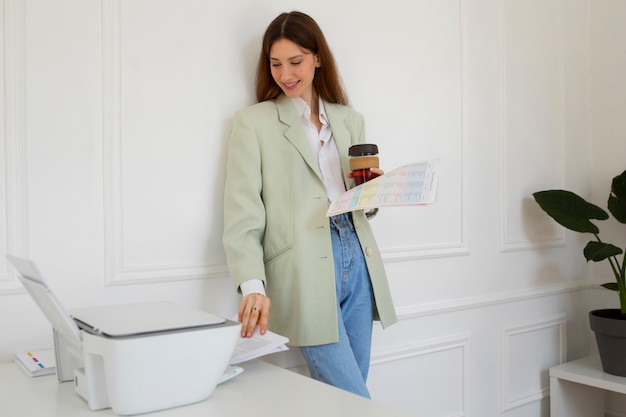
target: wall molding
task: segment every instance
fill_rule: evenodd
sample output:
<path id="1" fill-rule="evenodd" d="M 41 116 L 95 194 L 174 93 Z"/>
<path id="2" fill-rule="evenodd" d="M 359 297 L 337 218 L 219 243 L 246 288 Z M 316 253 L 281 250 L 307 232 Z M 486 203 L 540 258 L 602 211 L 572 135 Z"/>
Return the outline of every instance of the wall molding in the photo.
<path id="1" fill-rule="evenodd" d="M 507 25 L 505 13 L 505 1 L 498 1 L 498 26 L 500 89 L 499 128 L 500 133 L 499 138 L 499 208 L 500 252 L 506 252 L 565 246 L 564 231 L 559 227 L 555 235 L 549 238 L 522 238 L 514 239 L 510 237 L 506 223 L 510 215 L 507 209 L 507 199 L 508 195 L 506 183 L 507 173 L 511 174 L 507 164 L 507 131 L 506 80 L 507 68 L 506 61 L 507 51 L 506 47 L 507 31 Z M 556 151 L 557 157 L 555 162 L 557 183 L 562 187 L 564 181 L 565 137 L 565 122 L 564 111 L 565 107 L 564 66 L 564 49 L 565 45 L 563 16 L 565 8 L 562 0 L 554 0 L 556 11 L 554 18 L 555 23 L 554 34 L 555 49 L 558 54 L 554 71 L 557 92 L 554 103 L 557 120 L 554 121 L 556 134 Z"/>
<path id="2" fill-rule="evenodd" d="M 122 114 L 121 103 L 121 0 L 102 0 L 103 60 L 103 163 L 104 189 L 105 285 L 122 285 L 142 283 L 173 282 L 184 280 L 214 278 L 229 276 L 225 263 L 205 264 L 170 264 L 126 265 L 124 261 L 123 228 L 123 204 L 121 193 L 123 180 L 122 164 L 123 140 L 121 129 Z"/>
<path id="3" fill-rule="evenodd" d="M 458 9 L 459 41 L 459 87 L 460 101 L 459 105 L 460 117 L 460 136 L 459 140 L 461 169 L 460 170 L 460 188 L 461 192 L 460 201 L 461 205 L 460 218 L 460 233 L 458 242 L 452 242 L 448 250 L 453 249 L 456 251 L 442 252 L 442 255 L 447 256 L 454 253 L 454 256 L 465 256 L 470 254 L 470 250 L 468 242 L 469 234 L 469 194 L 468 185 L 470 176 L 469 169 L 470 164 L 467 150 L 469 146 L 467 133 L 468 129 L 467 125 L 468 121 L 466 116 L 464 88 L 465 82 L 465 63 L 463 58 L 465 55 L 463 13 L 463 2 L 459 0 L 457 4 Z"/>
<path id="4" fill-rule="evenodd" d="M 459 242 L 453 242 L 436 245 L 412 246 L 385 248 L 380 249 L 382 258 L 385 263 L 411 261 L 416 260 L 448 257 L 467 256 L 470 252 L 468 247 L 464 242 L 467 235 L 466 229 L 467 217 L 465 209 L 463 213 L 461 239 Z"/>
<path id="5" fill-rule="evenodd" d="M 6 173 L 6 225 L 7 231 L 6 242 L 7 252 L 19 256 L 28 256 L 27 233 L 28 229 L 27 208 L 27 188 L 25 136 L 26 124 L 25 107 L 26 103 L 25 92 L 26 77 L 25 72 L 25 6 L 23 0 L 3 0 L 2 31 L 4 56 L 2 61 L 4 65 L 4 112 L 2 116 L 4 120 L 4 144 L 6 152 L 5 161 Z M 0 271 L 0 295 L 25 292 L 13 269 L 8 266 L 7 271 Z"/>
<path id="6" fill-rule="evenodd" d="M 378 349 L 374 349 L 371 356 L 370 365 L 375 366 L 434 353 L 444 352 L 449 350 L 458 349 L 462 349 L 463 367 L 461 373 L 463 381 L 460 385 L 463 387 L 463 397 L 461 402 L 464 404 L 463 410 L 467 408 L 469 394 L 468 390 L 470 378 L 469 369 L 470 360 L 469 356 L 470 336 L 465 335 L 457 335 L 439 339 L 428 340 L 417 343 L 412 343 L 388 348 Z M 309 377 L 308 367 L 302 358 L 302 363 L 284 368 L 301 375 Z M 454 415 L 460 417 L 466 415 L 464 411 Z"/>
<path id="7" fill-rule="evenodd" d="M 462 417 L 467 415 L 471 377 L 470 372 L 470 336 L 466 334 L 447 337 L 440 339 L 432 339 L 417 343 L 412 343 L 395 347 L 382 349 L 378 349 L 372 352 L 372 358 L 370 363 L 372 367 L 383 364 L 407 359 L 440 353 L 453 350 L 459 350 L 461 356 L 462 364 L 461 368 L 458 372 L 460 392 L 458 402 L 462 407 L 449 417 Z"/>
<path id="8" fill-rule="evenodd" d="M 514 291 L 502 293 L 489 294 L 484 296 L 470 297 L 456 299 L 397 308 L 396 312 L 399 320 L 407 320 L 446 313 L 450 313 L 464 311 L 470 309 L 483 308 L 498 305 L 518 302 L 540 298 L 581 291 L 598 287 L 589 280 L 581 281 L 525 290 Z"/>
<path id="9" fill-rule="evenodd" d="M 458 107 L 459 117 L 459 128 L 458 145 L 460 157 L 459 163 L 461 168 L 459 173 L 460 195 L 459 232 L 458 239 L 454 241 L 421 245 L 409 245 L 393 247 L 381 247 L 380 251 L 384 262 L 399 262 L 446 257 L 468 256 L 470 251 L 467 241 L 469 234 L 469 215 L 468 211 L 469 203 L 468 178 L 470 178 L 469 167 L 467 128 L 464 94 L 464 52 L 463 33 L 464 29 L 462 7 L 462 1 L 458 0 L 457 5 L 458 43 L 459 55 L 458 60 L 459 64 L 458 71 L 459 99 Z"/>
<path id="10" fill-rule="evenodd" d="M 466 355 L 470 339 L 469 335 L 465 334 L 460 336 L 452 336 L 440 339 L 436 339 L 402 345 L 390 348 L 377 349 L 372 354 L 371 364 L 376 365 L 422 355 L 461 348 Z M 463 357 L 467 360 L 467 355 Z"/>
<path id="11" fill-rule="evenodd" d="M 509 388 L 509 381 L 513 379 L 511 368 L 510 348 L 513 343 L 513 339 L 517 336 L 534 333 L 553 328 L 558 334 L 559 340 L 556 353 L 558 357 L 558 361 L 555 365 L 565 362 L 566 354 L 566 314 L 559 314 L 542 318 L 538 320 L 515 324 L 502 326 L 501 335 L 501 363 L 500 367 L 501 373 L 500 386 L 501 410 L 503 413 L 508 411 L 543 399 L 549 397 L 549 381 L 546 377 L 546 384 L 542 386 L 540 380 L 537 386 L 533 387 L 522 394 L 512 395 Z"/>

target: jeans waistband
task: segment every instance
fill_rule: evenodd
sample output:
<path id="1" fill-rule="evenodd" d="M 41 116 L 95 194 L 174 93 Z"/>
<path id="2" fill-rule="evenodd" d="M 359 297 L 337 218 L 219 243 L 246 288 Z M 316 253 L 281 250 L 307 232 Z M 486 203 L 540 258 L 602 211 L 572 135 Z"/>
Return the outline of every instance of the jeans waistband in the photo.
<path id="1" fill-rule="evenodd" d="M 340 214 L 330 217 L 330 222 L 331 228 L 338 230 L 347 229 L 354 230 L 353 222 L 352 221 L 352 216 L 350 212 Z"/>

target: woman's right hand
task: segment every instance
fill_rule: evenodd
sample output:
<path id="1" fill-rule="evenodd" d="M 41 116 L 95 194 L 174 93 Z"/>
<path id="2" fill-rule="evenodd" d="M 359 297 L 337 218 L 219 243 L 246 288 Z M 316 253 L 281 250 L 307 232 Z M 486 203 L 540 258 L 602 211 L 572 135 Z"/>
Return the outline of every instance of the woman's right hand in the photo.
<path id="1" fill-rule="evenodd" d="M 252 336 L 257 325 L 260 327 L 260 332 L 262 335 L 266 333 L 268 323 L 270 304 L 270 299 L 263 294 L 253 293 L 242 298 L 240 305 L 238 316 L 238 321 L 242 323 L 241 336 L 248 338 Z"/>

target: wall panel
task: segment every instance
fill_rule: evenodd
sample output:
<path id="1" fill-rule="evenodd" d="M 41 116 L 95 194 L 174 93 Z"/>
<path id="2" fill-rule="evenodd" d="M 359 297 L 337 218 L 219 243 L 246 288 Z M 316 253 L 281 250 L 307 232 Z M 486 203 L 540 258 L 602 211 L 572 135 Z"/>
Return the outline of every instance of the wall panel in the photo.
<path id="1" fill-rule="evenodd" d="M 384 259 L 389 262 L 445 256 L 467 255 L 468 214 L 467 165 L 466 140 L 463 130 L 463 53 L 462 36 L 463 24 L 461 2 L 457 0 L 447 0 L 434 3 L 420 0 L 412 2 L 399 1 L 389 3 L 390 7 L 374 8 L 366 12 L 366 19 L 356 19 L 354 25 L 358 29 L 377 19 L 396 28 L 395 42 L 383 37 L 358 45 L 350 44 L 358 56 L 373 56 L 363 60 L 367 65 L 367 70 L 352 67 L 349 61 L 341 64 L 345 79 L 356 108 L 365 113 L 369 140 L 379 144 L 381 166 L 387 170 L 406 163 L 439 156 L 442 162 L 437 203 L 429 207 L 384 209 L 373 223 Z M 359 85 L 386 86 L 382 89 L 362 89 Z M 346 40 L 339 38 L 339 46 L 347 48 Z M 391 96 L 393 101 L 387 107 L 379 104 L 388 102 Z M 385 51 L 378 54 L 371 51 Z"/>
<path id="2" fill-rule="evenodd" d="M 10 253 L 24 256 L 27 252 L 26 162 L 25 139 L 25 80 L 24 55 L 25 51 L 24 26 L 24 9 L 22 0 L 5 0 L 0 4 L 2 28 L 0 32 L 0 78 L 3 82 L 0 88 L 0 175 L 0 246 L 0 255 Z M 4 257 L 0 256 L 0 295 L 24 291 L 17 280 L 14 272 L 9 266 Z"/>
<path id="3" fill-rule="evenodd" d="M 501 341 L 502 350 L 501 361 L 501 411 L 505 412 L 530 403 L 539 401 L 549 396 L 549 379 L 547 370 L 552 366 L 565 362 L 566 355 L 565 316 L 559 315 L 524 323 L 506 324 L 502 326 Z"/>
<path id="4" fill-rule="evenodd" d="M 176 2 L 150 2 L 134 1 L 107 0 L 103 2 L 103 27 L 104 49 L 103 64 L 105 151 L 105 201 L 107 282 L 112 284 L 221 276 L 227 275 L 221 240 L 221 210 L 224 157 L 224 125 L 217 117 L 219 102 L 214 93 L 221 82 L 213 69 L 217 65 L 211 60 L 221 54 L 212 42 L 219 34 L 214 31 L 220 18 L 212 4 L 202 1 L 189 2 L 184 12 L 178 9 Z"/>
<path id="5" fill-rule="evenodd" d="M 563 68 L 564 50 L 563 27 L 564 5 L 561 0 L 503 0 L 498 3 L 500 8 L 501 108 L 500 210 L 501 214 L 501 250 L 511 250 L 558 244 L 563 244 L 563 234 L 536 206 L 531 194 L 539 189 L 562 187 L 564 163 L 564 91 Z M 532 217 L 532 221 L 523 222 L 519 220 Z"/>
<path id="6" fill-rule="evenodd" d="M 416 344 L 375 352 L 372 359 L 371 382 L 368 384 L 373 396 L 379 395 L 384 396 L 386 403 L 411 414 L 437 417 L 468 416 L 468 402 L 471 378 L 469 370 L 469 353 L 470 341 L 468 335 L 439 340 L 426 340 Z M 447 401 L 440 401 L 443 396 Z"/>

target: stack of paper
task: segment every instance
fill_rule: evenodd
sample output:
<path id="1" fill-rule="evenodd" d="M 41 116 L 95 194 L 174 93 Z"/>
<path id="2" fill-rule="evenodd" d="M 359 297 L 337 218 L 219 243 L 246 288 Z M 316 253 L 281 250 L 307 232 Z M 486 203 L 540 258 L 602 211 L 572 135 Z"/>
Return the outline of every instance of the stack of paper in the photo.
<path id="1" fill-rule="evenodd" d="M 15 354 L 14 360 L 30 377 L 34 377 L 55 374 L 56 370 L 56 364 L 54 350 L 52 349 L 44 349 L 42 350 L 34 350 Z"/>
<path id="2" fill-rule="evenodd" d="M 243 362 L 251 360 L 262 356 L 277 352 L 288 350 L 286 345 L 290 339 L 272 332 L 268 330 L 263 336 L 260 332 L 258 325 L 253 335 L 251 338 L 245 338 L 241 337 L 236 346 L 233 354 L 231 358 L 230 365 L 234 365 Z"/>

